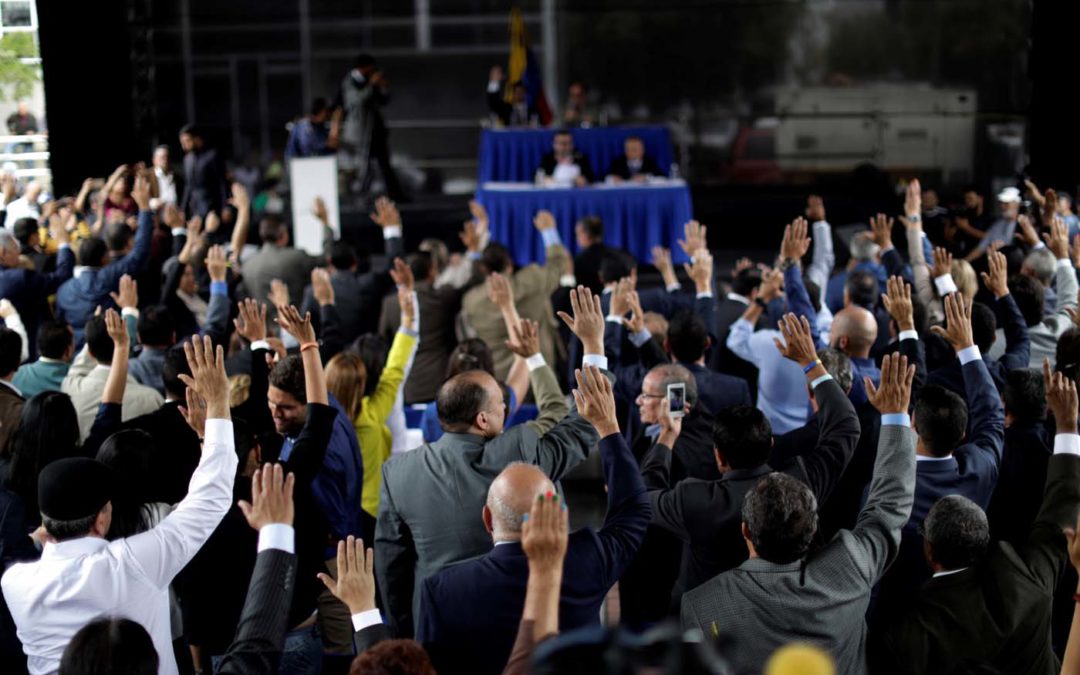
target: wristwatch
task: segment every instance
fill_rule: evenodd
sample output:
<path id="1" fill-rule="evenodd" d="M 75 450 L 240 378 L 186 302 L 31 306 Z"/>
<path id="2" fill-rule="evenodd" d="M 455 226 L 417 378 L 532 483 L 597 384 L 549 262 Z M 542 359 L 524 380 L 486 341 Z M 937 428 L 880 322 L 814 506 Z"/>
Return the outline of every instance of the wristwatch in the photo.
<path id="1" fill-rule="evenodd" d="M 907 219 L 914 222 L 920 222 L 921 220 L 921 215 L 919 214 L 915 214 L 907 216 L 906 217 Z"/>
<path id="2" fill-rule="evenodd" d="M 754 299 L 754 303 L 758 306 L 764 310 L 768 308 L 768 303 L 761 298 L 758 297 Z"/>

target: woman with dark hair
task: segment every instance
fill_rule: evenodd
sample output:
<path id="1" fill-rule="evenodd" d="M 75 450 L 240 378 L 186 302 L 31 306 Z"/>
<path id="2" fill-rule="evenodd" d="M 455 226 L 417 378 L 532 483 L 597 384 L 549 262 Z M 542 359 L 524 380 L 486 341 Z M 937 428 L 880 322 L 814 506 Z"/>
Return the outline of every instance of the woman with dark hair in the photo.
<path id="1" fill-rule="evenodd" d="M 159 663 L 158 655 L 148 633 L 140 624 L 125 618 L 102 618 L 88 624 L 76 633 L 64 651 L 58 671 L 60 675 L 112 675 L 120 672 L 126 675 L 157 675 Z"/>

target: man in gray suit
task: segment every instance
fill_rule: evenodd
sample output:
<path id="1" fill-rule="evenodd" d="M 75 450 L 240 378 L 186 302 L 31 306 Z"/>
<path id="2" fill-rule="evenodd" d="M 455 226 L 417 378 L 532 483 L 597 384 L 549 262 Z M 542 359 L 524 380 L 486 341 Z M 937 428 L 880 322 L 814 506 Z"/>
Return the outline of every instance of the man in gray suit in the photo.
<path id="1" fill-rule="evenodd" d="M 878 452 L 866 503 L 853 530 L 841 530 L 830 543 L 812 553 L 809 549 L 817 530 L 817 502 L 807 485 L 789 475 L 772 473 L 763 478 L 744 500 L 742 531 L 751 557 L 737 568 L 721 574 L 683 596 L 681 618 L 683 629 L 698 628 L 711 637 L 729 641 L 726 655 L 736 673 L 760 672 L 769 656 L 780 647 L 792 642 L 810 642 L 830 652 L 839 674 L 866 672 L 866 613 L 871 589 L 896 556 L 902 528 L 911 513 L 915 483 L 915 436 L 910 427 L 908 410 L 914 366 L 908 367 L 906 356 L 890 355 L 884 358 L 880 388 L 865 380 L 869 400 L 882 415 Z"/>
<path id="2" fill-rule="evenodd" d="M 485 554 L 492 548 L 492 541 L 477 515 L 482 511 L 490 484 L 509 463 L 517 461 L 537 465 L 555 482 L 584 460 L 600 439 L 590 423 L 572 411 L 546 433 L 531 422 L 504 430 L 506 411 L 502 388 L 486 371 L 474 370 L 459 374 L 442 385 L 436 398 L 440 424 L 446 433 L 438 441 L 394 457 L 383 465 L 380 507 L 376 529 L 376 574 L 390 628 L 398 638 L 412 637 L 418 607 L 420 583 L 450 564 Z M 574 316 L 561 315 L 585 346 L 585 364 L 607 369 L 603 348 L 604 318 L 599 299 L 581 286 L 571 294 Z M 557 386 L 554 372 L 539 352 L 528 359 L 534 389 L 539 378 L 549 378 L 547 386 Z M 540 416 L 545 417 L 545 406 L 541 400 Z"/>
<path id="3" fill-rule="evenodd" d="M 277 216 L 267 215 L 259 223 L 259 234 L 263 243 L 257 254 L 242 264 L 242 277 L 245 290 L 248 296 L 260 301 L 266 300 L 271 290 L 271 282 L 277 278 L 288 287 L 290 299 L 295 302 L 301 297 L 313 269 L 323 263 L 324 258 L 310 255 L 304 251 L 291 247 L 288 225 Z M 333 232 L 323 218 L 323 243 L 325 252 L 333 238 Z M 269 311 L 274 312 L 272 302 Z"/>

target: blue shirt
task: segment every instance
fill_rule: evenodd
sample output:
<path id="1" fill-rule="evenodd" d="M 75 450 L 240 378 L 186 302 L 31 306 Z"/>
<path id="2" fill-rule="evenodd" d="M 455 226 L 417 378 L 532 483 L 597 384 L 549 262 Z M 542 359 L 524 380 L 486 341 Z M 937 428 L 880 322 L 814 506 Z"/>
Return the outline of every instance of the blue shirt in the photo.
<path id="1" fill-rule="evenodd" d="M 285 157 L 289 159 L 296 157 L 313 157 L 327 154 L 327 145 L 328 133 L 324 124 L 315 125 L 309 118 L 304 118 L 294 124 L 287 142 Z"/>
<path id="2" fill-rule="evenodd" d="M 330 394 L 329 402 L 337 412 L 323 464 L 312 484 L 312 494 L 326 517 L 330 530 L 336 539 L 343 539 L 349 535 L 362 536 L 360 520 L 363 471 L 360 449 L 353 424 L 348 419 L 340 403 Z M 285 436 L 280 455 L 281 461 L 287 461 L 292 451 L 295 438 Z"/>

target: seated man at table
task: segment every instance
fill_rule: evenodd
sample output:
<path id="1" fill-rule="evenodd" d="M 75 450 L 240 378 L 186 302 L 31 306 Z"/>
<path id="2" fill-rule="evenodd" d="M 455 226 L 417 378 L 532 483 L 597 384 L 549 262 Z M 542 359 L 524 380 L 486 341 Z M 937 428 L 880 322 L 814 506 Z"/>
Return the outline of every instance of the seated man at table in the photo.
<path id="1" fill-rule="evenodd" d="M 553 141 L 553 150 L 542 157 L 540 169 L 542 176 L 540 180 L 541 184 L 563 187 L 584 187 L 593 181 L 593 174 L 590 162 L 583 154 L 575 150 L 573 138 L 570 132 L 566 130 L 556 131 Z"/>
<path id="2" fill-rule="evenodd" d="M 624 155 L 613 160 L 607 172 L 606 176 L 609 181 L 618 183 L 626 181 L 644 182 L 651 176 L 664 176 L 655 160 L 645 153 L 644 143 L 640 137 L 630 136 L 624 142 Z"/>

